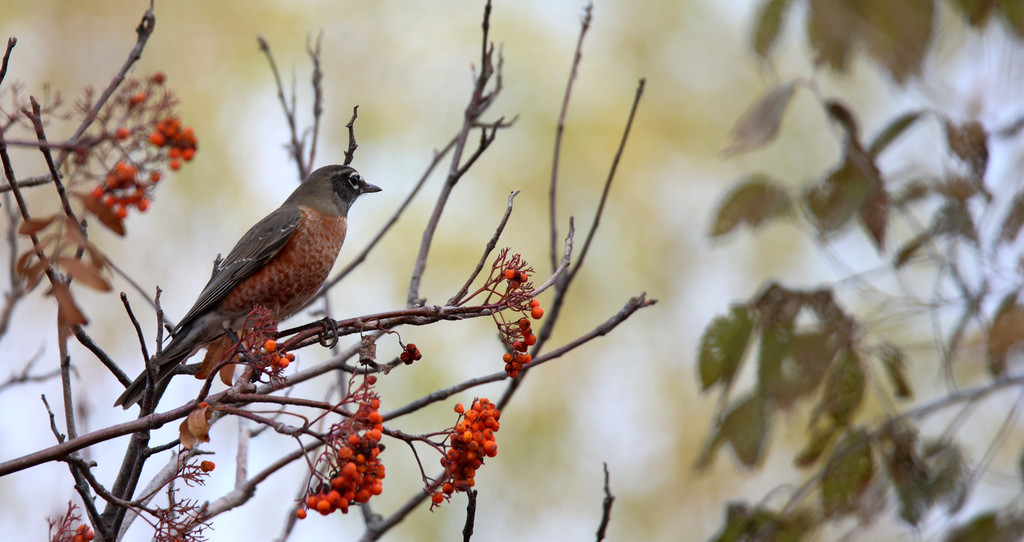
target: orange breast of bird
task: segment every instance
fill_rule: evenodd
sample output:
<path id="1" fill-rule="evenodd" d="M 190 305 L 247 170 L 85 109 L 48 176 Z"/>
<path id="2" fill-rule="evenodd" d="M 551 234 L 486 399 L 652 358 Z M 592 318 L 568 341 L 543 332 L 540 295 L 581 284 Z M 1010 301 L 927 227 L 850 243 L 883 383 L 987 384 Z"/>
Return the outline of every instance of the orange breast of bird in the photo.
<path id="1" fill-rule="evenodd" d="M 280 320 L 288 317 L 301 307 L 322 286 L 333 266 L 345 238 L 347 221 L 345 217 L 329 215 L 300 206 L 304 218 L 290 239 L 273 258 L 258 271 L 244 280 L 221 302 L 220 309 L 230 314 L 244 315 L 249 313 L 256 304 L 266 307 Z"/>

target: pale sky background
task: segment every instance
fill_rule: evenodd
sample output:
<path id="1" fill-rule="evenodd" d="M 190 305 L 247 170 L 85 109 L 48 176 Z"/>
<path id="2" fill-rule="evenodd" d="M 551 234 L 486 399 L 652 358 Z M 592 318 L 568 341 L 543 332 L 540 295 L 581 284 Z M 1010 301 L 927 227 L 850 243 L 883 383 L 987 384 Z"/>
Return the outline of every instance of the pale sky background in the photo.
<path id="1" fill-rule="evenodd" d="M 802 9 L 789 20 L 775 76 L 761 66 L 748 46 L 755 0 L 597 2 L 568 119 L 562 158 L 561 227 L 575 214 L 579 240 L 586 232 L 639 79 L 646 76 L 647 88 L 592 252 L 550 346 L 556 347 L 605 320 L 642 290 L 660 303 L 635 315 L 614 332 L 531 374 L 501 419 L 500 453 L 478 473 L 478 540 L 592 540 L 601 515 L 602 462 L 608 463 L 615 503 L 608 539 L 665 541 L 708 538 L 721 527 L 726 503 L 739 498 L 755 504 L 783 481 L 800 483 L 805 475 L 792 466 L 793 451 L 804 442 L 803 425 L 779 418 L 764 468 L 748 473 L 725 450 L 707 473 L 692 469 L 711 425 L 714 397 L 701 397 L 694 367 L 696 344 L 705 325 L 733 301 L 750 298 L 771 278 L 807 287 L 841 276 L 864 247 L 833 246 L 827 258 L 793 225 L 773 226 L 755 236 L 743 232 L 713 243 L 706 239 L 714 207 L 734 180 L 763 169 L 795 187 L 835 162 L 841 146 L 809 94 L 797 95 L 776 146 L 725 160 L 729 128 L 754 97 L 779 78 L 814 77 L 824 93 L 839 93 L 859 112 L 867 134 L 912 106 L 954 104 L 986 120 L 1010 113 L 1002 104 L 1019 86 L 1019 74 L 1000 71 L 1016 53 L 1000 35 L 971 36 L 943 10 L 939 33 L 943 45 L 928 62 L 922 83 L 897 91 L 862 57 L 848 80 L 814 72 L 805 52 Z M 180 319 L 205 283 L 214 255 L 228 251 L 244 230 L 279 204 L 295 185 L 295 170 L 282 146 L 288 136 L 267 62 L 257 48 L 256 35 L 265 36 L 286 79 L 296 74 L 301 121 L 308 122 L 310 65 L 304 51 L 307 38 L 323 31 L 326 111 L 317 165 L 341 161 L 351 107 L 359 104 L 357 167 L 367 180 L 385 189 L 356 203 L 338 269 L 363 247 L 404 198 L 432 156 L 456 132 L 471 85 L 471 65 L 478 64 L 482 2 L 463 0 L 407 1 L 191 1 L 157 2 L 157 28 L 133 74 L 142 77 L 161 70 L 181 100 L 180 116 L 200 138 L 196 159 L 160 185 L 150 212 L 131 215 L 124 240 L 95 228 L 93 239 L 148 291 L 162 287 L 167 314 Z M 421 294 L 439 304 L 460 286 L 496 225 L 511 189 L 523 190 L 503 241 L 545 272 L 548 260 L 546 199 L 555 126 L 584 5 L 583 1 L 496 1 L 490 38 L 503 48 L 505 89 L 486 118 L 519 116 L 460 184 L 437 233 Z M 21 80 L 27 93 L 40 94 L 46 81 L 73 100 L 85 84 L 102 88 L 124 61 L 146 2 L 121 0 L 92 3 L 0 0 L 0 36 L 19 38 L 4 87 Z M 500 348 L 488 321 L 403 330 L 425 353 L 422 362 L 380 379 L 384 411 L 439 388 L 500 369 Z M 392 233 L 367 262 L 336 289 L 330 301 L 338 318 L 402 307 L 421 233 L 442 178 L 436 174 Z M 0 479 L 0 528 L 12 539 L 40 540 L 46 536 L 46 519 L 77 498 L 65 466 L 43 466 Z M 306 469 L 296 465 L 269 478 L 244 509 L 215 518 L 212 541 L 276 538 Z M 53 444 L 39 396 L 60 397 L 56 381 L 5 391 L 0 397 L 0 460 Z M 12 372 L 38 352 L 40 370 L 57 366 L 53 301 L 36 291 L 18 311 L 11 331 L 0 343 Z M 87 329 L 131 375 L 142 369 L 138 348 L 116 294 L 81 296 L 92 322 Z M 82 432 L 134 417 L 109 406 L 121 390 L 83 348 L 71 351 L 78 372 Z M 459 497 L 432 514 L 422 506 L 385 540 L 449 540 L 461 537 L 465 501 Z M 373 501 L 385 515 L 420 486 L 418 472 L 405 445 L 388 442 L 385 493 Z M 193 499 L 217 498 L 233 484 L 234 421 L 217 425 L 210 447 L 218 466 L 206 488 L 188 490 Z M 359 513 L 306 519 L 291 540 L 351 539 L 363 532 Z M 498 399 L 504 384 L 479 388 L 394 424 L 403 431 L 422 432 L 452 424 L 451 404 L 478 395 Z M 288 438 L 268 435 L 253 444 L 250 473 L 295 445 Z M 119 465 L 124 439 L 91 450 L 100 480 L 109 481 Z M 923 143 L 893 167 L 910 167 L 940 146 L 938 135 L 923 133 Z M 182 379 L 169 392 L 167 404 L 193 396 L 196 382 Z M 41 174 L 43 165 L 35 154 L 24 154 L 18 175 Z M 129 292 L 151 342 L 155 322 L 134 292 Z M 996 479 L 980 498 L 1005 499 L 1006 480 Z M 914 368 L 924 388 L 939 381 L 934 369 Z M 325 355 L 311 348 L 297 354 L 306 364 Z M 137 524 L 127 539 L 146 540 L 147 528 Z M 381 342 L 382 358 L 397 352 L 397 344 Z M 155 441 L 172 438 L 176 427 L 159 430 Z M 428 474 L 436 470 L 436 457 L 426 457 Z M 949 525 L 940 518 L 925 536 Z M 876 529 L 892 527 L 892 513 Z"/>

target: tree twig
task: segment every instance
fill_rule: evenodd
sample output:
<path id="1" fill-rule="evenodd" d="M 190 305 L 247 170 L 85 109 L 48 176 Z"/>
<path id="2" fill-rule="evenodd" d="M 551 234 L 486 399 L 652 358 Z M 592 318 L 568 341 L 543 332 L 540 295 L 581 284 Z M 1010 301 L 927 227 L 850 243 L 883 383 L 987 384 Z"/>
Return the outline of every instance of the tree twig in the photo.
<path id="1" fill-rule="evenodd" d="M 450 306 L 457 305 L 467 293 L 469 288 L 479 275 L 488 260 L 490 255 L 496 246 L 499 239 L 509 219 L 512 212 L 514 199 L 521 191 L 515 190 L 509 194 L 506 209 L 493 235 L 486 245 L 483 253 L 474 270 L 470 275 L 468 279 L 456 294 L 445 303 Z"/>
<path id="2" fill-rule="evenodd" d="M 433 238 L 451 192 L 465 171 L 462 167 L 462 155 L 465 149 L 470 131 L 501 90 L 500 63 L 495 86 L 489 93 L 486 89 L 491 78 L 496 72 L 493 61 L 494 47 L 489 42 L 489 20 L 492 3 L 488 0 L 485 6 L 482 25 L 482 39 L 480 65 L 480 71 L 475 79 L 471 97 L 464 112 L 464 120 L 456 141 L 447 178 L 439 194 L 431 215 L 424 229 L 421 244 L 411 276 L 407 298 L 407 307 L 413 307 L 424 304 L 425 300 L 421 298 L 419 290 Z"/>
<path id="3" fill-rule="evenodd" d="M 604 497 L 602 507 L 602 516 L 596 534 L 596 538 L 597 542 L 601 542 L 605 538 L 606 530 L 610 520 L 612 506 L 615 499 L 610 490 L 609 473 L 607 462 L 603 463 L 604 479 L 604 487 L 603 485 Z"/>
<path id="4" fill-rule="evenodd" d="M 591 1 L 585 8 L 581 22 L 581 26 L 559 116 L 557 121 L 549 193 L 550 237 L 550 262 L 552 270 L 557 266 L 558 256 L 558 238 L 557 193 L 559 165 L 566 118 L 573 86 L 577 76 L 579 66 L 582 59 L 582 47 L 585 36 L 589 29 L 592 19 L 593 5 Z"/>

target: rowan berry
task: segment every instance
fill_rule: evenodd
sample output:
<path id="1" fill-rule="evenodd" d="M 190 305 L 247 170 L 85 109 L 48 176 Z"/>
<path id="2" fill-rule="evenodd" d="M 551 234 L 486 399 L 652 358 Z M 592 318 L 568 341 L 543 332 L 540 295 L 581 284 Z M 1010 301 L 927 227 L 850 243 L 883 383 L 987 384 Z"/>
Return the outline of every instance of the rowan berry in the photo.
<path id="1" fill-rule="evenodd" d="M 330 502 L 325 499 L 321 499 L 323 500 L 318 500 L 316 507 L 317 511 L 323 515 L 326 515 L 330 513 L 332 508 Z"/>
<path id="2" fill-rule="evenodd" d="M 200 464 L 200 469 L 204 472 L 212 472 L 215 468 L 215 463 L 211 461 L 202 461 Z"/>
<path id="3" fill-rule="evenodd" d="M 307 513 L 305 509 L 301 508 L 300 508 L 296 510 L 296 515 L 297 519 L 302 520 L 306 518 L 307 517 Z"/>
<path id="4" fill-rule="evenodd" d="M 264 344 L 263 347 L 266 352 L 272 352 L 276 351 L 277 347 L 276 341 L 272 339 L 267 339 Z"/>
<path id="5" fill-rule="evenodd" d="M 157 84 L 162 84 L 165 82 L 166 78 L 165 74 L 162 72 L 155 72 L 151 77 L 152 81 Z"/>
<path id="6" fill-rule="evenodd" d="M 140 91 L 135 94 L 130 98 L 128 106 L 132 108 L 140 104 L 145 101 L 148 97 L 146 93 Z"/>
<path id="7" fill-rule="evenodd" d="M 541 319 L 544 313 L 543 309 L 541 307 L 537 306 L 531 309 L 531 317 L 535 319 Z"/>
<path id="8" fill-rule="evenodd" d="M 127 139 L 130 135 L 130 130 L 126 127 L 121 127 L 117 128 L 115 132 L 115 139 L 122 140 Z"/>

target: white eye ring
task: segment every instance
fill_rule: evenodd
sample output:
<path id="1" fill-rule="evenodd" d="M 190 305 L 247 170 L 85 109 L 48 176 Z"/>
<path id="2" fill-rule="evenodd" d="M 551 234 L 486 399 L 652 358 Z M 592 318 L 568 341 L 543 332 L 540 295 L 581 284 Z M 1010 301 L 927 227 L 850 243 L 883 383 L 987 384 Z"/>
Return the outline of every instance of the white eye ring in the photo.
<path id="1" fill-rule="evenodd" d="M 357 174 L 353 174 L 347 178 L 350 184 L 353 188 L 358 188 L 361 180 L 360 176 Z"/>

